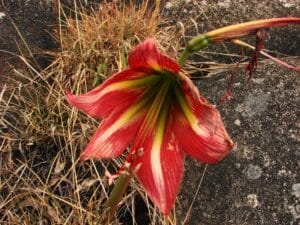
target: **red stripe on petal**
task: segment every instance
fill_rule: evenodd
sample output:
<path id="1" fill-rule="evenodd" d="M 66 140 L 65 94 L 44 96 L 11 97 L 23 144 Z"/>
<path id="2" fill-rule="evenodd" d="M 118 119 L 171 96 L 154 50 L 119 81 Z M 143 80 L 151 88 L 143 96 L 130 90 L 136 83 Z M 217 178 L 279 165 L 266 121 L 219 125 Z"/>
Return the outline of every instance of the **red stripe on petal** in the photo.
<path id="1" fill-rule="evenodd" d="M 135 152 L 134 156 L 130 155 L 135 159 L 131 167 L 136 168 L 136 176 L 143 186 L 146 192 L 152 201 L 159 209 L 163 214 L 168 215 L 174 204 L 182 181 L 184 162 L 184 154 L 179 147 L 178 143 L 168 124 L 164 137 L 163 142 L 159 147 L 155 143 L 157 132 L 149 132 L 147 137 L 144 138 L 145 142 L 133 145 L 133 152 Z"/>
<path id="2" fill-rule="evenodd" d="M 172 59 L 165 55 L 160 51 L 157 49 L 155 40 L 153 39 L 147 39 L 136 47 L 131 53 L 128 60 L 129 61 L 129 65 L 132 69 L 143 70 L 152 70 L 159 71 L 163 70 L 175 73 L 178 73 L 180 70 L 180 66 Z"/>
<path id="3" fill-rule="evenodd" d="M 128 116 L 128 111 L 124 112 L 119 110 L 111 114 L 107 119 L 103 120 L 96 132 L 87 146 L 81 155 L 81 160 L 94 159 L 111 158 L 119 156 L 128 146 L 135 136 L 143 119 L 145 115 L 145 110 L 138 112 L 132 113 L 132 116 Z"/>
<path id="4" fill-rule="evenodd" d="M 124 81 L 133 80 L 146 76 L 144 74 L 140 73 L 133 72 L 132 70 L 126 70 L 116 74 L 111 77 L 102 84 L 96 88 L 90 91 L 85 94 L 77 96 L 71 94 L 67 91 L 67 99 L 69 103 L 75 107 L 91 116 L 98 118 L 102 118 L 106 117 L 117 107 L 120 109 L 126 108 L 135 101 L 140 94 L 142 89 L 135 88 L 131 89 L 109 90 L 109 87 L 116 83 Z"/>
<path id="5" fill-rule="evenodd" d="M 173 116 L 177 118 L 176 119 L 173 124 L 173 128 L 176 135 L 182 147 L 187 154 L 196 159 L 205 163 L 216 163 L 225 157 L 233 147 L 233 144 L 224 127 L 219 115 L 215 113 L 209 113 L 210 115 L 203 116 L 199 115 L 199 124 L 202 134 L 197 133 L 192 127 L 187 120 L 183 114 L 177 109 Z"/>
<path id="6" fill-rule="evenodd" d="M 140 90 L 124 90 L 122 91 L 116 91 L 108 93 L 99 99 L 95 99 L 89 98 L 85 95 L 77 96 L 67 93 L 68 102 L 78 109 L 93 117 L 98 118 L 104 118 L 108 116 L 117 108 L 120 110 L 128 108 L 141 94 L 143 92 Z"/>
<path id="7" fill-rule="evenodd" d="M 219 161 L 227 155 L 234 145 L 227 132 L 222 121 L 219 111 L 214 107 L 212 105 L 208 104 L 206 100 L 200 96 L 198 91 L 194 84 L 190 81 L 188 77 L 184 77 L 181 81 L 181 95 L 184 96 L 186 107 L 185 114 L 182 109 L 182 106 L 176 105 L 172 108 L 173 122 L 172 126 L 177 137 L 181 145 L 185 152 L 194 158 L 206 163 L 215 163 Z"/>

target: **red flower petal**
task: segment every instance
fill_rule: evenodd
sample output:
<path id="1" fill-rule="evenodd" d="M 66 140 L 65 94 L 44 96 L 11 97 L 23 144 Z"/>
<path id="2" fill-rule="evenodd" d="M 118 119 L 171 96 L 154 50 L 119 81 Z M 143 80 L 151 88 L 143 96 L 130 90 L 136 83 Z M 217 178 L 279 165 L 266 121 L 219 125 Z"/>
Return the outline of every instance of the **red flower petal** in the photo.
<path id="1" fill-rule="evenodd" d="M 118 73 L 114 75 L 108 79 L 102 84 L 96 88 L 90 91 L 85 94 L 78 96 L 73 95 L 67 92 L 67 99 L 69 103 L 77 108 L 82 111 L 94 117 L 99 118 L 103 118 L 108 116 L 116 107 L 119 109 L 124 109 L 130 106 L 137 98 L 141 93 L 144 87 L 138 87 L 134 86 L 134 82 L 148 76 L 142 73 L 133 72 L 132 70 L 125 70 L 125 71 Z M 133 87 L 129 87 L 128 82 L 132 81 Z M 127 86 L 124 86 L 124 83 L 127 83 Z"/>
<path id="2" fill-rule="evenodd" d="M 136 47 L 130 55 L 128 61 L 129 61 L 129 65 L 132 69 L 143 70 L 152 70 L 159 71 L 163 70 L 168 71 L 175 73 L 179 73 L 180 69 L 179 65 L 172 59 L 165 55 L 157 49 L 155 40 L 151 39 L 147 39 Z"/>
<path id="3" fill-rule="evenodd" d="M 207 103 L 205 99 L 200 97 L 196 88 L 190 80 L 186 76 L 182 81 L 181 89 L 182 97 L 185 99 L 178 105 L 173 107 L 172 112 L 174 120 L 173 123 L 173 129 L 181 145 L 185 152 L 198 160 L 208 163 L 215 163 L 221 160 L 233 147 L 233 143 L 228 134 L 227 133 L 218 110 L 211 105 Z"/>
<path id="4" fill-rule="evenodd" d="M 135 154 L 130 156 L 134 159 L 132 166 L 135 168 L 137 177 L 140 182 L 143 186 L 146 192 L 152 201 L 160 210 L 163 214 L 168 215 L 173 206 L 182 180 L 184 164 L 184 154 L 179 147 L 178 142 L 170 128 L 170 125 L 168 125 L 165 132 L 157 130 L 152 132 L 148 132 L 147 136 L 142 138 L 144 141 L 138 144 L 135 144 L 132 149 Z M 160 135 L 164 135 L 163 139 Z"/>
<path id="5" fill-rule="evenodd" d="M 176 121 L 174 121 L 173 128 L 176 135 L 184 151 L 192 157 L 200 161 L 207 163 L 215 163 L 223 159 L 232 148 L 233 144 L 228 135 L 226 131 L 218 113 L 212 109 L 207 108 L 205 109 L 201 109 L 204 113 L 199 113 L 198 117 L 199 121 L 199 127 L 200 133 L 196 131 L 193 128 L 182 113 L 177 111 L 175 114 L 176 118 Z"/>
<path id="6" fill-rule="evenodd" d="M 103 120 L 96 132 L 87 146 L 81 155 L 81 160 L 93 159 L 112 158 L 119 156 L 129 145 L 134 138 L 144 117 L 146 112 L 145 110 L 140 110 L 136 105 L 125 111 L 118 110 L 111 114 L 107 119 Z"/>

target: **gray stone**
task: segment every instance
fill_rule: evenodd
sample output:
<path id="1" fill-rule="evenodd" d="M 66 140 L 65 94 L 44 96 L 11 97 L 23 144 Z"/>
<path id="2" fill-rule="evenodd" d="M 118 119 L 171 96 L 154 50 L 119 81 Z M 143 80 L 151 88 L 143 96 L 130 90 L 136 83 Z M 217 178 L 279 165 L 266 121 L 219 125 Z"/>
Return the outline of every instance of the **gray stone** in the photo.
<path id="1" fill-rule="evenodd" d="M 237 224 L 252 225 L 262 224 L 267 225 L 295 225 L 300 223 L 299 210 L 298 185 L 300 181 L 299 118 L 300 98 L 299 73 L 286 69 L 267 60 L 259 63 L 252 80 L 249 85 L 245 84 L 248 76 L 242 68 L 238 71 L 236 84 L 233 89 L 233 99 L 223 104 L 220 100 L 224 93 L 231 71 L 226 71 L 216 74 L 210 79 L 194 79 L 201 93 L 220 110 L 228 130 L 236 145 L 234 151 L 220 163 L 215 165 L 209 165 L 204 175 L 204 166 L 191 159 L 187 159 L 185 178 L 180 194 L 177 211 L 181 222 L 187 217 L 186 224 L 193 225 Z M 277 1 L 208 1 L 195 1 L 186 6 L 182 6 L 178 12 L 173 11 L 173 15 L 184 21 L 184 17 L 181 13 L 184 7 L 194 10 L 198 5 L 200 7 L 191 14 L 198 25 L 197 29 L 192 25 L 186 33 L 192 36 L 228 24 L 256 19 L 286 16 L 300 16 L 300 6 L 298 1 Z M 291 26 L 271 29 L 269 38 L 265 40 L 265 48 L 274 51 L 274 55 L 295 65 L 300 65 L 300 44 L 299 39 L 300 25 Z M 240 59 L 241 51 L 230 44 L 209 47 L 196 57 L 192 57 L 192 61 L 236 62 Z M 196 193 L 195 201 L 191 211 L 187 216 L 188 210 Z M 279 52 L 295 57 L 291 59 L 275 53 Z M 197 187 L 203 175 L 204 177 L 198 194 Z M 252 37 L 245 40 L 251 43 L 256 39 Z M 211 51 L 220 53 L 220 55 L 210 54 Z M 237 56 L 225 55 L 229 53 L 236 54 Z M 247 53 L 251 57 L 251 52 Z"/>
<path id="2" fill-rule="evenodd" d="M 220 104 L 220 99 L 224 92 L 224 77 L 229 77 L 231 73 L 223 73 L 211 80 L 196 81 L 203 95 L 216 104 L 222 115 L 230 134 L 237 146 L 235 150 L 219 164 L 208 166 L 203 182 L 192 209 L 188 224 L 192 225 L 207 224 L 239 224 L 254 225 L 258 224 L 273 225 L 298 224 L 299 220 L 299 173 L 300 169 L 299 142 L 299 89 L 299 74 L 276 65 L 267 63 L 260 63 L 254 77 L 265 78 L 262 83 L 252 83 L 249 89 L 242 86 L 234 88 L 234 99 L 224 104 Z M 203 174 L 203 165 L 191 160 L 187 161 L 185 178 L 179 199 L 180 217 L 184 218 L 196 192 L 196 188 Z M 240 83 L 244 80 L 245 72 L 239 71 Z M 271 71 L 273 76 L 267 76 L 265 71 Z M 300 59 L 296 59 L 293 63 L 300 65 Z M 262 98 L 255 93 L 264 93 Z"/>

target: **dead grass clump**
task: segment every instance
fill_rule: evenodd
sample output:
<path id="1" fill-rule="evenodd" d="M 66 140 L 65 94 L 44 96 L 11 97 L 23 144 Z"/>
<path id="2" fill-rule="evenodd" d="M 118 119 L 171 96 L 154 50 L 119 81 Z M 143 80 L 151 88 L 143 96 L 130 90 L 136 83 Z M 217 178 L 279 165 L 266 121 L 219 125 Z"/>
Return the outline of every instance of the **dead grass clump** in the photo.
<path id="1" fill-rule="evenodd" d="M 79 76 L 83 73 L 86 80 L 93 79 L 94 85 L 98 84 L 100 80 L 106 79 L 110 75 L 126 66 L 126 57 L 129 50 L 141 40 L 146 38 L 155 36 L 159 22 L 158 13 L 158 2 L 154 9 L 150 10 L 147 1 L 138 8 L 134 4 L 118 6 L 113 3 L 108 3 L 102 4 L 99 8 L 94 10 L 90 14 L 84 11 L 74 14 L 78 19 L 67 18 L 64 24 L 65 28 L 60 34 L 60 39 L 62 46 L 62 52 L 60 64 L 63 61 L 62 70 L 70 77 Z"/>
<path id="2" fill-rule="evenodd" d="M 60 24 L 57 31 L 57 38 L 61 44 L 60 52 L 52 53 L 54 59 L 51 65 L 43 71 L 36 70 L 26 58 L 20 55 L 19 57 L 26 67 L 24 70 L 14 70 L 16 79 L 11 78 L 9 83 L 2 85 L 0 91 L 0 149 L 0 224 L 96 224 L 101 216 L 101 210 L 109 191 L 108 183 L 104 178 L 104 171 L 108 169 L 113 173 L 121 164 L 123 159 L 116 159 L 112 161 L 99 161 L 83 163 L 79 162 L 78 157 L 97 126 L 98 121 L 88 117 L 69 106 L 65 99 L 65 88 L 77 94 L 85 92 L 109 76 L 125 67 L 128 53 L 134 45 L 147 37 L 156 37 L 164 47 L 171 49 L 170 42 L 176 49 L 176 43 L 169 40 L 172 35 L 172 29 L 158 30 L 158 25 L 162 22 L 159 18 L 159 0 L 157 0 L 154 6 L 150 7 L 147 1 L 137 7 L 132 4 L 119 6 L 113 3 L 102 3 L 99 9 L 89 12 L 75 8 L 75 18 L 67 18 L 58 4 Z M 151 224 L 172 224 L 171 216 L 167 218 L 162 217 L 150 204 L 142 189 L 133 181 L 133 189 L 129 191 L 122 204 L 119 217 L 125 219 L 130 224 L 140 224 L 135 213 L 137 208 L 142 209 L 142 221 L 148 218 Z M 147 203 L 146 206 L 136 201 L 137 197 Z"/>

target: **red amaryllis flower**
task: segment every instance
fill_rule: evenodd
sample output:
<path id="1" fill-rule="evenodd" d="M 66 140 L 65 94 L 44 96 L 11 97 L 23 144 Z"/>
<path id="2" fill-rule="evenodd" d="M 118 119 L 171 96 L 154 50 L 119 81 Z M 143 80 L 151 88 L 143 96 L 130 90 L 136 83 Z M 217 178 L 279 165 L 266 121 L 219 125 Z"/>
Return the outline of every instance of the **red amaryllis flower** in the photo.
<path id="1" fill-rule="evenodd" d="M 205 163 L 215 163 L 221 160 L 233 147 L 233 143 L 226 131 L 218 111 L 203 98 L 199 94 L 198 90 L 174 60 L 162 54 L 157 48 L 154 40 L 149 39 L 137 46 L 129 56 L 129 68 L 112 76 L 97 88 L 81 96 L 75 96 L 68 93 L 67 96 L 69 103 L 88 114 L 95 117 L 103 119 L 97 131 L 81 155 L 81 160 L 118 157 L 130 144 L 130 151 L 127 158 L 126 163 L 134 172 L 155 205 L 165 214 L 169 213 L 175 201 L 180 184 L 182 180 L 184 160 L 186 154 Z"/>

